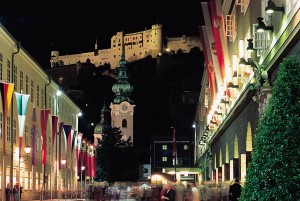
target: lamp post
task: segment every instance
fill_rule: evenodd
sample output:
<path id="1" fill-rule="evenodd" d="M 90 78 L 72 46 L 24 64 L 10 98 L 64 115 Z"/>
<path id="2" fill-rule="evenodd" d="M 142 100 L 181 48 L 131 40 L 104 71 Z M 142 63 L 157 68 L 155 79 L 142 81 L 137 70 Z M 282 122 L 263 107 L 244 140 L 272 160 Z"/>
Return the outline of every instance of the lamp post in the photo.
<path id="1" fill-rule="evenodd" d="M 83 189 L 82 182 L 82 176 L 85 169 L 85 166 L 81 166 L 81 199 L 83 199 L 83 197 L 82 192 L 83 194 L 82 187 Z"/>
<path id="2" fill-rule="evenodd" d="M 58 192 L 59 188 L 58 187 L 58 174 L 59 168 L 58 157 L 59 159 L 58 154 L 58 136 L 59 132 L 57 132 L 55 138 L 55 144 L 56 148 L 55 149 L 55 159 L 56 163 L 54 164 L 56 164 L 55 171 L 55 177 L 56 191 L 57 199 L 59 199 Z M 62 93 L 61 90 L 57 90 L 56 93 L 56 116 L 58 117 L 59 114 L 58 109 L 59 108 L 58 101 L 58 97 L 61 96 Z"/>
<path id="3" fill-rule="evenodd" d="M 64 174 L 65 178 L 64 177 L 65 181 L 65 182 L 63 182 L 65 185 L 64 184 L 65 188 L 65 199 L 66 201 L 66 169 L 65 164 L 66 166 L 66 160 L 64 159 L 62 160 L 61 161 L 61 162 L 64 167 L 65 175 Z"/>
<path id="4" fill-rule="evenodd" d="M 194 130 L 194 164 L 196 164 L 197 160 L 196 158 L 197 154 L 197 138 L 196 127 L 196 123 L 194 122 L 192 126 L 192 127 Z"/>
<path id="5" fill-rule="evenodd" d="M 31 147 L 27 146 L 24 148 L 26 154 L 26 158 L 22 160 L 24 161 L 23 162 L 27 160 L 28 159 L 28 155 L 31 151 Z M 19 161 L 19 165 L 18 170 L 19 168 L 18 172 L 19 170 L 18 181 L 20 182 L 20 176 L 21 178 L 20 174 L 21 176 L 20 169 L 22 155 L 20 153 Z M 18 189 L 19 199 L 21 196 L 21 183 L 19 183 Z M 19 151 L 21 151 L 20 149 Z"/>
<path id="6" fill-rule="evenodd" d="M 43 179 L 41 191 L 41 201 L 45 200 L 44 199 L 45 182 L 46 180 L 46 161 L 43 165 L 42 163 L 42 177 Z M 48 76 L 48 82 L 44 87 L 44 108 L 46 111 L 47 107 L 47 87 L 51 85 L 51 78 L 52 77 Z M 45 145 L 43 141 L 43 143 L 43 148 Z M 51 173 L 51 167 L 50 169 L 50 175 Z"/>

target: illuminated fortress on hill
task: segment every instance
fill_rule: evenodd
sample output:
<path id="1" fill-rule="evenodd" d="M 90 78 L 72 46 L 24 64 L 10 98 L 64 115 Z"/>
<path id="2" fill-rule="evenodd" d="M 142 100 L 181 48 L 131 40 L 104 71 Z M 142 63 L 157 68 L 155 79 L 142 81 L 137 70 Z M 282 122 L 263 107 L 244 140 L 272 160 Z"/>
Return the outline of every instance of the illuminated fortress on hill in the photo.
<path id="1" fill-rule="evenodd" d="M 88 60 L 96 66 L 107 64 L 111 64 L 111 69 L 114 69 L 119 66 L 119 61 L 121 60 L 122 48 L 122 39 L 124 38 L 125 53 L 125 57 L 126 61 L 131 62 L 137 60 L 142 59 L 148 56 L 156 57 L 164 52 L 176 52 L 181 49 L 183 52 L 188 53 L 192 47 L 199 47 L 202 51 L 202 47 L 200 41 L 200 37 L 196 36 L 188 37 L 184 35 L 182 37 L 170 38 L 165 38 L 168 40 L 164 41 L 164 37 L 162 33 L 162 24 L 156 24 L 151 26 L 151 29 L 146 30 L 133 33 L 124 34 L 124 32 L 119 32 L 111 38 L 111 48 L 98 50 L 96 40 L 95 48 L 94 52 L 89 52 L 77 54 L 67 55 L 59 55 L 59 51 L 52 51 L 50 60 L 51 68 L 58 66 L 76 64 L 77 62 L 84 63 Z"/>

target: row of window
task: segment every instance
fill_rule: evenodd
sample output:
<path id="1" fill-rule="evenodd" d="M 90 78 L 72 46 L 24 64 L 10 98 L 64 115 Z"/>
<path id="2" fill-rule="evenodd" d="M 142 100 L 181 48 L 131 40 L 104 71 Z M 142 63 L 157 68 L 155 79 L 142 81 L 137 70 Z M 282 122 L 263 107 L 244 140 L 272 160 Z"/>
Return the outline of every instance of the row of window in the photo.
<path id="1" fill-rule="evenodd" d="M 0 80 L 4 80 L 9 83 L 11 82 L 14 83 L 14 87 L 15 91 L 20 91 L 20 93 L 30 94 L 30 97 L 31 103 L 39 108 L 42 108 L 43 106 L 44 95 L 44 91 L 40 85 L 36 84 L 34 80 L 30 80 L 29 77 L 28 75 L 23 75 L 25 74 L 21 69 L 18 71 L 18 67 L 14 65 L 13 75 L 13 79 L 12 81 L 10 76 L 11 72 L 11 63 L 9 59 L 7 59 L 7 68 L 6 79 L 3 79 L 3 55 L 4 54 L 0 53 Z M 61 112 L 59 116 L 63 116 L 65 114 L 63 113 L 68 114 L 68 119 L 71 123 L 75 123 L 76 116 L 71 114 L 70 109 L 69 111 L 65 111 L 64 107 L 64 103 L 62 100 L 58 102 L 58 99 L 56 103 L 56 97 L 52 97 L 50 93 L 47 98 L 47 105 L 50 106 L 50 107 L 52 114 L 58 114 L 58 110 Z M 24 86 L 24 76 L 25 78 L 25 89 Z M 18 77 L 18 73 L 19 71 L 19 80 Z M 30 86 L 29 85 L 29 79 L 30 81 Z"/>

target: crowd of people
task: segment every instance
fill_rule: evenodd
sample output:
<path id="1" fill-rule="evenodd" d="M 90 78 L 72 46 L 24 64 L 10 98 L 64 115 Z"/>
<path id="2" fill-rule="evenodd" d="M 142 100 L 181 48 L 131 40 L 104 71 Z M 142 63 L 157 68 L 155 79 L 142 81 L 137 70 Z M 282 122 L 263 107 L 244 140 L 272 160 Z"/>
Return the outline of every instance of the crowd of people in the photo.
<path id="1" fill-rule="evenodd" d="M 134 194 L 134 198 L 139 201 L 237 201 L 241 194 L 242 188 L 238 178 L 234 178 L 233 183 L 225 182 L 221 184 L 216 184 L 211 181 L 206 181 L 201 183 L 201 184 L 194 182 L 187 183 L 179 182 L 176 183 L 170 182 L 162 186 L 149 186 L 149 188 L 139 188 L 138 192 Z M 113 188 L 109 191 L 109 185 L 100 183 L 100 185 L 96 186 L 91 185 L 88 189 L 88 193 L 86 198 L 92 200 L 119 200 L 121 197 L 119 190 L 114 193 Z M 6 201 L 11 201 L 11 196 L 14 201 L 21 201 L 22 188 L 17 181 L 12 189 L 10 183 L 8 183 L 5 189 L 5 195 Z M 133 198 L 132 196 L 129 197 Z"/>
<path id="2" fill-rule="evenodd" d="M 12 187 L 14 188 L 11 188 L 11 184 L 9 182 L 7 185 L 5 189 L 5 197 L 6 201 L 10 201 L 11 200 L 11 196 L 12 196 L 14 201 L 20 201 L 21 199 L 22 192 L 22 188 L 17 181 L 16 184 Z"/>
<path id="3" fill-rule="evenodd" d="M 174 183 L 170 182 L 162 186 L 160 189 L 156 187 L 152 187 L 148 189 L 140 189 L 140 193 L 136 200 L 143 201 L 237 201 L 240 196 L 242 189 L 241 185 L 238 178 L 234 178 L 233 183 L 228 182 L 224 182 L 221 184 L 215 184 L 214 182 L 208 181 L 199 184 L 195 182 L 185 183 Z M 151 193 L 147 193 L 147 191 L 152 191 Z"/>

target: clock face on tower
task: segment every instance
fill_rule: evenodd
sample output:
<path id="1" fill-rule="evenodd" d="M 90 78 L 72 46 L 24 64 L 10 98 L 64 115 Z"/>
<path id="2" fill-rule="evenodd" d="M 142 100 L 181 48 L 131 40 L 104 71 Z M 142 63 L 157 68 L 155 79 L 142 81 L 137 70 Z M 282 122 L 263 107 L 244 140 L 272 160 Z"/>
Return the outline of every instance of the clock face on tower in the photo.
<path id="1" fill-rule="evenodd" d="M 124 102 L 122 104 L 121 102 L 120 108 L 121 112 L 126 112 L 128 108 L 128 103 Z"/>

